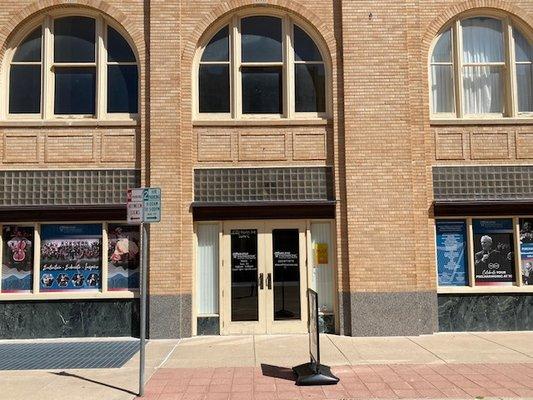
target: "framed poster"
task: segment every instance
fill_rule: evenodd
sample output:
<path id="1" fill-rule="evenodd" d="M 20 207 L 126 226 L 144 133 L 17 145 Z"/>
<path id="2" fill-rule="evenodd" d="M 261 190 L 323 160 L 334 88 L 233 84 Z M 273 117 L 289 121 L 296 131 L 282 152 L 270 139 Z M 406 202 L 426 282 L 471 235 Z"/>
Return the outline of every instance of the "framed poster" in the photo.
<path id="1" fill-rule="evenodd" d="M 259 321 L 258 273 L 258 233 L 256 229 L 231 229 L 231 321 Z"/>
<path id="2" fill-rule="evenodd" d="M 33 265 L 34 259 L 33 255 L 34 247 L 34 227 L 22 227 L 15 225 L 4 225 L 2 229 L 2 238 L 3 242 L 2 257 L 2 272 L 1 293 L 28 293 L 32 291 L 33 283 Z"/>
<path id="3" fill-rule="evenodd" d="M 132 290 L 139 289 L 140 265 L 140 231 L 138 226 L 134 225 L 112 224 L 108 224 L 108 290 L 113 291 Z"/>
<path id="4" fill-rule="evenodd" d="M 519 219 L 520 235 L 521 265 L 522 280 L 524 285 L 533 285 L 533 218 L 528 219 Z"/>
<path id="5" fill-rule="evenodd" d="M 475 281 L 476 285 L 512 285 L 515 281 L 513 219 L 473 219 L 473 228 L 475 275 Z"/>
<path id="6" fill-rule="evenodd" d="M 76 291 L 98 291 L 101 287 L 102 240 L 102 224 L 42 224 L 41 229 L 40 289 L 41 292 Z"/>
<path id="7" fill-rule="evenodd" d="M 329 263 L 328 256 L 328 243 L 315 243 L 315 247 L 316 263 L 317 265 L 322 264 L 327 264 Z"/>
<path id="8" fill-rule="evenodd" d="M 465 220 L 436 220 L 436 236 L 437 258 L 438 280 L 439 286 L 468 286 L 467 243 L 467 226 Z"/>

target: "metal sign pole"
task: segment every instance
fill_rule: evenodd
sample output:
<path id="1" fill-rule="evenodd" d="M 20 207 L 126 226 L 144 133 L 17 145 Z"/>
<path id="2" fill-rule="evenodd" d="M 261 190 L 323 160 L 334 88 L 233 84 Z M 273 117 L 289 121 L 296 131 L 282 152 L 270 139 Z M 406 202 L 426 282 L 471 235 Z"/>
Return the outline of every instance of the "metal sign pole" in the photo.
<path id="1" fill-rule="evenodd" d="M 145 372 L 145 352 L 146 330 L 146 309 L 147 287 L 147 271 L 148 249 L 149 240 L 148 233 L 147 224 L 141 222 L 142 236 L 142 256 L 141 275 L 140 298 L 140 356 L 139 379 L 139 396 L 144 396 L 144 390 L 145 382 L 144 378 Z"/>
<path id="2" fill-rule="evenodd" d="M 142 248 L 141 257 L 140 280 L 140 339 L 139 360 L 140 364 L 139 369 L 139 397 L 144 396 L 145 376 L 145 353 L 146 331 L 147 282 L 148 276 L 148 264 L 149 236 L 147 223 L 156 223 L 161 221 L 161 188 L 133 188 L 127 190 L 127 220 L 128 224 L 141 224 L 141 244 Z"/>

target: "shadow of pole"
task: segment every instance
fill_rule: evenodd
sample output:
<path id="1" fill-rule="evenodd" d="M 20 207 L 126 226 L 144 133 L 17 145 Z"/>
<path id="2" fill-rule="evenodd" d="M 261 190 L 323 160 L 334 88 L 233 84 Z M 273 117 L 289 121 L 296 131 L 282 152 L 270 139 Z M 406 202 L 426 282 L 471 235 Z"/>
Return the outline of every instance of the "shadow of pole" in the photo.
<path id="1" fill-rule="evenodd" d="M 138 393 L 122 388 L 101 382 L 88 378 L 74 374 L 66 372 L 67 371 L 62 371 L 60 372 L 50 372 L 51 374 L 59 376 L 70 377 L 76 378 L 82 380 L 113 389 L 115 389 L 135 396 L 139 395 L 138 394 Z"/>
<path id="2" fill-rule="evenodd" d="M 261 363 L 261 368 L 263 376 L 272 377 L 296 382 L 296 376 L 291 368 L 287 368 L 265 364 Z"/>

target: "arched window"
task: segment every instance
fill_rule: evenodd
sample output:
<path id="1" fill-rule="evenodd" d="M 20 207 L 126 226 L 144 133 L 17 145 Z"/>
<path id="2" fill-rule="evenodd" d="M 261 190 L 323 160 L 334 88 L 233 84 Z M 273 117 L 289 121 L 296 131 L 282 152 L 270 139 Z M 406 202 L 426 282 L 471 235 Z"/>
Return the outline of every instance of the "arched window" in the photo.
<path id="1" fill-rule="evenodd" d="M 9 76 L 7 106 L 7 116 L 14 118 L 42 118 L 46 119 L 61 118 L 133 118 L 138 112 L 138 73 L 137 60 L 131 47 L 125 38 L 101 16 L 71 15 L 59 15 L 46 17 L 25 36 L 12 51 L 12 55 L 9 67 Z"/>
<path id="2" fill-rule="evenodd" d="M 440 33 L 435 40 L 430 59 L 431 110 L 434 117 L 475 117 L 516 117 L 533 115 L 533 49 L 530 39 L 508 18 L 498 18 L 491 16 L 475 16 L 457 20 Z"/>
<path id="3" fill-rule="evenodd" d="M 196 112 L 198 118 L 255 118 L 260 116 L 287 118 L 308 117 L 325 117 L 327 109 L 327 67 L 320 49 L 305 28 L 288 17 L 257 15 L 235 17 L 228 23 L 220 28 L 206 43 L 201 52 L 198 69 Z"/>

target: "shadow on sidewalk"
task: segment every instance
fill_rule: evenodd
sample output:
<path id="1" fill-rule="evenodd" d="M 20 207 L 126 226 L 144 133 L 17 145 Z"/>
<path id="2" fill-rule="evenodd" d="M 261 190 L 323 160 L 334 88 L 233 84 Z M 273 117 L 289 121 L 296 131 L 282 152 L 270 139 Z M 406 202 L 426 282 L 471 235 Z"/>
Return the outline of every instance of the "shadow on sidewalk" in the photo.
<path id="1" fill-rule="evenodd" d="M 262 373 L 265 376 L 277 378 L 296 382 L 296 377 L 292 369 L 288 368 L 270 365 L 261 363 L 261 367 Z"/>
<path id="2" fill-rule="evenodd" d="M 59 372 L 49 372 L 52 374 L 59 376 L 71 377 L 75 378 L 103 386 L 121 391 L 132 395 L 136 396 L 139 394 L 132 391 L 115 386 L 101 382 L 88 378 L 74 374 L 66 372 L 67 371 L 63 371 Z"/>

